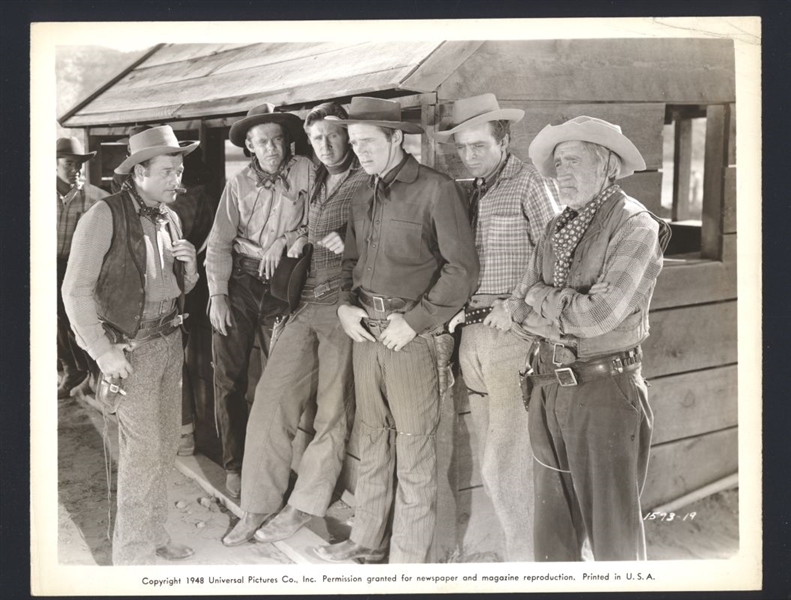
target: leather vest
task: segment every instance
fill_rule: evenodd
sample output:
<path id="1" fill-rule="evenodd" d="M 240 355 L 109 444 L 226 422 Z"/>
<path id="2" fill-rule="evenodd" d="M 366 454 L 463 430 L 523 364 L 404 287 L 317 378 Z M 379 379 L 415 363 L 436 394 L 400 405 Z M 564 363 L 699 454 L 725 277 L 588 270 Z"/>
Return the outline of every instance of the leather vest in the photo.
<path id="1" fill-rule="evenodd" d="M 137 334 L 145 305 L 146 250 L 143 229 L 134 200 L 126 190 L 103 199 L 111 209 L 113 230 L 111 245 L 105 257 L 97 283 L 95 297 L 99 319 L 105 324 L 131 338 Z M 178 303 L 183 304 L 184 292 L 184 269 L 182 261 L 174 261 L 174 272 L 179 288 L 182 293 Z M 175 212 L 165 205 L 164 209 L 177 230 L 177 234 L 181 238 L 179 220 Z"/>
<path id="2" fill-rule="evenodd" d="M 566 285 L 584 294 L 598 280 L 604 269 L 604 263 L 609 243 L 615 234 L 627 220 L 641 213 L 648 213 L 659 225 L 659 241 L 663 252 L 670 238 L 670 226 L 654 215 L 636 200 L 619 191 L 606 201 L 598 210 L 574 252 Z M 648 309 L 649 300 L 644 307 L 639 307 L 611 331 L 602 335 L 589 338 L 577 338 L 573 336 L 564 336 L 565 341 L 576 341 L 578 358 L 587 358 L 598 355 L 628 350 L 638 345 L 648 337 L 649 332 Z M 542 270 L 543 280 L 550 283 L 553 279 L 555 260 L 555 254 L 549 239 L 550 232 L 554 232 L 554 218 L 548 226 L 545 243 Z"/>

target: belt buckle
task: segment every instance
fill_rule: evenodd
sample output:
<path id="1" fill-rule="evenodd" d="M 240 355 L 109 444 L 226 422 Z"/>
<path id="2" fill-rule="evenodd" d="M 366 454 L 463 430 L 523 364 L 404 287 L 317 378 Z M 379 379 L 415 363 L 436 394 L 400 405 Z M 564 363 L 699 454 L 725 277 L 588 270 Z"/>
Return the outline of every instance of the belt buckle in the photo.
<path id="1" fill-rule="evenodd" d="M 554 366 L 558 367 L 562 365 L 566 365 L 571 363 L 576 359 L 576 355 L 568 348 L 564 344 L 560 343 L 553 343 L 553 347 L 552 362 Z M 564 362 L 558 359 L 558 350 L 565 351 L 571 355 L 572 360 Z"/>
<path id="2" fill-rule="evenodd" d="M 373 302 L 374 310 L 380 312 L 385 312 L 384 298 L 380 296 L 372 296 Z"/>
<path id="3" fill-rule="evenodd" d="M 555 375 L 558 382 L 561 387 L 567 387 L 576 386 L 578 383 L 577 379 L 573 371 L 569 366 L 564 368 L 556 369 L 555 371 Z"/>

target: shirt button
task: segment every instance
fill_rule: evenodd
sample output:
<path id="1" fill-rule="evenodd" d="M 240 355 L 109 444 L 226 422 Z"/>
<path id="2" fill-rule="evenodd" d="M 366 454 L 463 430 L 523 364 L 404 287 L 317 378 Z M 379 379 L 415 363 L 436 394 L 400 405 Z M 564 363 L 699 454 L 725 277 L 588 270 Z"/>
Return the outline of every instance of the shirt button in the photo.
<path id="1" fill-rule="evenodd" d="M 139 314 L 138 316 L 137 314 L 134 318 L 135 320 L 139 320 L 140 318 Z"/>
<path id="2" fill-rule="evenodd" d="M 373 248 L 376 248 L 377 246 L 376 242 L 375 244 L 374 242 L 372 245 Z"/>
<path id="3" fill-rule="evenodd" d="M 368 266 L 367 271 L 371 271 L 371 268 L 369 267 Z"/>
<path id="4" fill-rule="evenodd" d="M 380 224 L 380 220 L 376 220 L 375 223 L 377 225 L 379 225 Z"/>

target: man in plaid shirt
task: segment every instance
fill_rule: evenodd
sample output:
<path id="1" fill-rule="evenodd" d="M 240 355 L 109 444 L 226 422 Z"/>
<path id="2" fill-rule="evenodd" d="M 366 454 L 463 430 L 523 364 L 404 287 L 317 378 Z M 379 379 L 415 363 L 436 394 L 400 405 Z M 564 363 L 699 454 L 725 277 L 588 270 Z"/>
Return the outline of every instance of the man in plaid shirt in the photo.
<path id="1" fill-rule="evenodd" d="M 527 269 L 536 244 L 546 225 L 559 211 L 555 181 L 540 176 L 533 166 L 524 163 L 508 151 L 511 123 L 523 119 L 524 110 L 500 108 L 493 93 L 455 101 L 451 127 L 437 135 L 441 139 L 453 138 L 459 156 L 469 173 L 475 177 L 470 198 L 470 214 L 480 266 L 477 289 L 464 309 L 465 326 L 462 335 L 459 356 L 465 383 L 468 389 L 470 408 L 479 443 L 481 477 L 505 536 L 505 559 L 510 562 L 532 560 L 532 467 L 526 413 L 522 405 L 518 373 L 531 342 L 510 332 L 510 317 L 503 305 Z"/>
<path id="2" fill-rule="evenodd" d="M 313 244 L 310 269 L 300 304 L 283 330 L 256 389 L 255 399 L 249 418 L 242 470 L 241 507 L 246 512 L 237 525 L 222 541 L 226 546 L 236 546 L 254 537 L 259 542 L 273 542 L 289 538 L 314 516 L 324 517 L 343 464 L 345 445 L 353 415 L 352 340 L 344 333 L 336 314 L 344 242 L 351 198 L 369 179 L 349 146 L 347 130 L 335 122 L 348 116 L 337 103 L 325 103 L 314 108 L 306 117 L 305 129 L 319 161 L 310 197 L 307 235 L 299 238 L 289 249 L 288 256 L 300 256 L 306 243 Z M 298 480 L 286 506 L 279 512 L 288 483 L 292 459 L 292 442 L 304 410 L 310 401 L 316 402 L 317 410 L 313 425 L 315 435 L 302 456 Z M 276 513 L 275 517 L 261 527 L 266 518 Z"/>
<path id="3" fill-rule="evenodd" d="M 58 358 L 64 373 L 58 388 L 58 399 L 69 397 L 71 390 L 85 379 L 94 363 L 77 343 L 64 307 L 61 291 L 74 233 L 78 221 L 96 201 L 110 195 L 100 188 L 81 181 L 80 174 L 83 164 L 94 157 L 96 152 L 85 153 L 81 143 L 74 137 L 58 138 L 56 143 L 57 175 L 56 180 L 57 198 L 57 338 Z"/>
<path id="4" fill-rule="evenodd" d="M 641 343 L 648 335 L 648 309 L 670 233 L 669 226 L 620 189 L 616 181 L 646 167 L 641 154 L 617 125 L 583 115 L 558 126 L 546 126 L 530 144 L 530 157 L 543 175 L 557 178 L 566 209 L 548 225 L 525 277 L 506 304 L 514 322 L 528 335 L 537 337 L 524 384 L 529 407 L 530 436 L 535 462 L 535 488 L 534 541 L 537 561 L 579 561 L 586 537 L 596 560 L 640 560 L 646 557 L 640 498 L 646 474 L 653 418 L 641 372 Z"/>

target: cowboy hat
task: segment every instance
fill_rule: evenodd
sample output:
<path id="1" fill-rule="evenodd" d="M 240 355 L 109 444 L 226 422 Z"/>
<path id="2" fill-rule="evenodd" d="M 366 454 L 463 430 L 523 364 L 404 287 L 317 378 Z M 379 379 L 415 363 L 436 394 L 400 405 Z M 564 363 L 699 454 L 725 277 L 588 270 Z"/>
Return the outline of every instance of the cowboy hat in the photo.
<path id="1" fill-rule="evenodd" d="M 157 156 L 174 153 L 188 154 L 196 149 L 200 142 L 187 142 L 185 146 L 180 145 L 171 126 L 166 125 L 150 128 L 129 137 L 129 150 L 130 154 L 114 171 L 118 174 L 129 174 L 133 166 Z"/>
<path id="2" fill-rule="evenodd" d="M 580 116 L 556 126 L 548 125 L 543 128 L 533 140 L 529 146 L 528 153 L 533 163 L 542 175 L 548 177 L 556 177 L 556 172 L 554 164 L 554 150 L 559 143 L 567 141 L 585 141 L 598 144 L 609 149 L 620 157 L 622 164 L 618 179 L 626 177 L 637 171 L 645 170 L 646 166 L 644 160 L 636 146 L 621 132 L 621 127 L 603 120 L 587 116 Z"/>
<path id="3" fill-rule="evenodd" d="M 423 133 L 423 128 L 417 124 L 401 120 L 401 107 L 399 102 L 395 101 L 369 97 L 354 97 L 351 102 L 347 120 L 329 119 L 337 121 L 340 125 L 347 126 L 353 124 L 369 125 L 400 130 L 407 134 L 418 134 Z"/>
<path id="4" fill-rule="evenodd" d="M 56 157 L 59 158 L 69 156 L 73 156 L 84 162 L 93 158 L 96 154 L 96 152 L 84 153 L 84 149 L 80 141 L 75 137 L 65 137 L 57 139 L 56 145 Z"/>
<path id="5" fill-rule="evenodd" d="M 293 113 L 285 112 L 275 112 L 275 105 L 267 103 L 253 108 L 248 111 L 247 116 L 236 122 L 231 126 L 229 137 L 230 141 L 235 145 L 242 148 L 246 148 L 246 140 L 247 132 L 254 126 L 265 123 L 275 123 L 284 127 L 291 134 L 292 141 L 296 141 L 304 136 L 301 119 Z"/>
<path id="6" fill-rule="evenodd" d="M 518 123 L 524 116 L 524 111 L 520 109 L 501 109 L 494 94 L 488 93 L 455 101 L 452 111 L 450 128 L 437 132 L 436 136 L 439 141 L 445 142 L 454 134 L 460 131 L 486 122 L 504 120 Z"/>
<path id="7" fill-rule="evenodd" d="M 270 290 L 273 297 L 287 303 L 289 307 L 289 312 L 293 312 L 299 305 L 302 290 L 306 281 L 313 248 L 312 244 L 308 243 L 304 245 L 302 253 L 299 257 L 293 258 L 284 253 L 272 277 Z"/>

